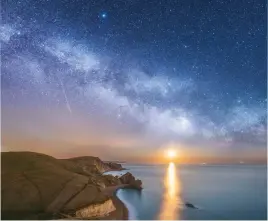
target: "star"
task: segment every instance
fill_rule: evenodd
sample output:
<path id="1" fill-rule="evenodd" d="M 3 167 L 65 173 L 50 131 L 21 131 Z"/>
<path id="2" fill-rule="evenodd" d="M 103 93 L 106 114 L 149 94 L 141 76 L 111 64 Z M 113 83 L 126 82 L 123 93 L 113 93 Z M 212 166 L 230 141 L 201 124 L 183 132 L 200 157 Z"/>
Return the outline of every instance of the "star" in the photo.
<path id="1" fill-rule="evenodd" d="M 198 148 L 205 145 L 204 152 L 223 144 L 227 136 L 236 151 L 250 145 L 254 156 L 256 151 L 266 151 L 266 86 L 266 76 L 265 57 L 262 50 L 265 46 L 265 21 L 265 4 L 261 3 L 252 5 L 251 1 L 240 1 L 236 3 L 225 4 L 222 0 L 192 8 L 190 3 L 181 4 L 176 1 L 141 1 L 137 5 L 130 1 L 106 1 L 92 0 L 89 4 L 78 0 L 75 8 L 71 1 L 54 0 L 61 7 L 53 7 L 49 4 L 33 4 L 33 0 L 23 0 L 23 7 L 33 9 L 31 13 L 19 10 L 18 1 L 10 0 L 13 4 L 5 4 L 8 10 L 4 10 L 5 23 L 0 25 L 0 37 L 2 61 L 2 97 L 5 101 L 4 105 L 6 122 L 12 122 L 13 117 L 9 110 L 10 106 L 22 111 L 20 118 L 32 122 L 32 115 L 44 120 L 42 110 L 43 106 L 55 114 L 46 116 L 46 131 L 41 124 L 37 135 L 37 125 L 23 125 L 28 132 L 33 131 L 34 136 L 52 136 L 56 116 L 67 118 L 65 122 L 71 119 L 70 128 L 80 125 L 81 131 L 75 131 L 78 135 L 72 138 L 80 140 L 82 133 L 89 134 L 97 128 L 107 132 L 107 136 L 119 141 L 131 138 L 149 148 L 153 148 L 171 141 L 179 142 L 187 148 L 188 143 L 198 143 Z M 25 119 L 24 113 L 29 110 L 29 119 Z M 234 16 L 232 8 L 239 8 Z M 62 129 L 62 136 L 66 130 L 65 125 Z M 232 154 L 231 148 L 226 153 Z M 100 140 L 106 144 L 108 140 Z"/>
<path id="2" fill-rule="evenodd" d="M 105 19 L 106 17 L 107 19 L 107 14 L 108 13 L 105 12 L 101 13 L 101 18 Z"/>

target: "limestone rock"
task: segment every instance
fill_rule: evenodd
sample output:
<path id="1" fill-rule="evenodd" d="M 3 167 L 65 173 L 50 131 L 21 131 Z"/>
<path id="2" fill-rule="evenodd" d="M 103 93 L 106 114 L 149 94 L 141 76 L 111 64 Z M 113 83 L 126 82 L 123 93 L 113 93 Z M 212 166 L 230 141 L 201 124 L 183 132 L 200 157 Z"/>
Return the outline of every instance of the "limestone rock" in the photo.
<path id="1" fill-rule="evenodd" d="M 84 172 L 90 175 L 91 174 L 102 173 L 106 171 L 110 170 L 110 167 L 105 163 L 101 161 L 98 157 L 86 156 L 84 157 L 77 157 L 64 160 L 65 161 L 70 161 L 75 164 L 80 168 L 82 168 Z"/>
<path id="2" fill-rule="evenodd" d="M 129 184 L 130 187 L 138 189 L 142 189 L 142 184 L 141 180 L 136 179 L 138 180 L 136 180 L 134 176 L 129 172 L 127 172 L 127 173 L 123 175 L 119 178 L 122 184 Z"/>
<path id="3" fill-rule="evenodd" d="M 99 203 L 103 202 L 107 199 L 100 190 L 105 184 L 104 179 L 100 173 L 94 174 L 83 166 L 88 166 L 93 162 L 74 163 L 76 162 L 65 160 L 59 160 L 43 154 L 28 152 L 1 152 L 1 167 L 2 171 L 1 176 L 1 214 L 3 219 L 39 219 L 41 216 L 50 219 L 60 212 L 72 211 L 78 208 L 89 205 L 93 203 Z M 97 158 L 92 158 L 97 167 L 101 170 L 101 164 Z"/>
<path id="4" fill-rule="evenodd" d="M 82 217 L 89 216 L 91 212 L 96 215 L 105 215 L 115 209 L 109 200 L 111 196 L 105 193 L 104 189 L 112 188 L 120 185 L 140 189 L 142 185 L 141 181 L 136 179 L 130 172 L 120 177 L 115 177 L 111 175 L 102 175 L 103 172 L 113 169 L 120 170 L 122 166 L 116 163 L 104 163 L 97 157 L 80 157 L 62 160 L 51 157 L 43 154 L 30 152 L 2 152 L 1 155 L 1 199 L 1 214 L 2 219 L 53 219 L 62 218 L 61 213 L 71 217 L 78 215 Z"/>
<path id="5" fill-rule="evenodd" d="M 135 182 L 135 177 L 129 172 L 127 172 L 127 173 L 123 175 L 119 178 L 122 184 L 129 184 Z"/>
<path id="6" fill-rule="evenodd" d="M 142 181 L 138 179 L 136 180 L 134 181 L 136 182 L 130 183 L 131 187 L 135 188 L 136 189 L 142 189 Z"/>
<path id="7" fill-rule="evenodd" d="M 124 169 L 121 164 L 112 162 L 107 162 L 106 164 L 109 166 L 110 170 L 120 170 L 118 171 L 123 170 L 124 170 Z"/>
<path id="8" fill-rule="evenodd" d="M 116 210 L 116 209 L 111 199 L 108 200 L 102 203 L 97 204 L 93 204 L 83 208 L 76 211 L 75 214 L 76 217 L 81 219 L 91 217 L 103 217 L 107 215 L 111 212 Z"/>
<path id="9" fill-rule="evenodd" d="M 107 187 L 108 186 L 113 186 L 122 184 L 120 179 L 117 177 L 110 175 L 103 175 L 104 181 Z"/>

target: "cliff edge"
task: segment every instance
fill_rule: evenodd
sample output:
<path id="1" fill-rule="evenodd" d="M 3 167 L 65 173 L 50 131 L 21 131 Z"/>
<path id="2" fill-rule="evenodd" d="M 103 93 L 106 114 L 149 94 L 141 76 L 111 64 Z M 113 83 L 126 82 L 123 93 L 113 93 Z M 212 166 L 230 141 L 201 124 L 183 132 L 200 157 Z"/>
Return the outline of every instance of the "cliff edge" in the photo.
<path id="1" fill-rule="evenodd" d="M 2 219 L 55 219 L 70 218 L 89 219 L 102 217 L 102 219 L 109 218 L 109 214 L 114 213 L 117 209 L 115 204 L 115 200 L 112 194 L 107 194 L 107 190 L 113 188 L 121 188 L 128 187 L 141 189 L 141 181 L 137 180 L 129 173 L 117 178 L 110 175 L 102 175 L 103 171 L 118 170 L 124 169 L 121 166 L 105 163 L 98 158 L 90 156 L 67 159 L 57 159 L 50 156 L 38 153 L 28 152 L 3 152 L 1 155 L 1 161 L 2 171 L 1 175 L 2 181 L 1 196 L 2 194 L 1 211 Z M 112 217 L 118 219 L 122 219 L 125 217 Z M 124 213 L 115 213 L 119 215 Z"/>

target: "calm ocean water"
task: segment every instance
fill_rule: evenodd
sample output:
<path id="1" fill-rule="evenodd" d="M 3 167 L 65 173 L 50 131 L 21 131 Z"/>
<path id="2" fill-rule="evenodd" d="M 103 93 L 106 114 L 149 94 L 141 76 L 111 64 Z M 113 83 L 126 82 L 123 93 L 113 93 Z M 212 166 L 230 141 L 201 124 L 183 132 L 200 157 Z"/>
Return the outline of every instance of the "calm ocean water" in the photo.
<path id="1" fill-rule="evenodd" d="M 124 165 L 135 177 L 142 180 L 144 189 L 140 192 L 136 190 L 124 189 L 117 192 L 118 197 L 125 203 L 129 210 L 129 219 L 177 219 L 190 220 L 197 219 L 202 220 L 229 219 L 233 220 L 260 219 L 266 220 L 267 216 L 267 191 L 266 187 L 267 167 L 263 166 L 240 165 L 216 166 L 203 165 L 201 166 L 188 166 L 176 165 L 172 163 L 165 165 Z M 186 202 L 195 205 L 198 209 L 184 207 Z M 116 175 L 126 173 L 125 172 L 111 172 Z"/>

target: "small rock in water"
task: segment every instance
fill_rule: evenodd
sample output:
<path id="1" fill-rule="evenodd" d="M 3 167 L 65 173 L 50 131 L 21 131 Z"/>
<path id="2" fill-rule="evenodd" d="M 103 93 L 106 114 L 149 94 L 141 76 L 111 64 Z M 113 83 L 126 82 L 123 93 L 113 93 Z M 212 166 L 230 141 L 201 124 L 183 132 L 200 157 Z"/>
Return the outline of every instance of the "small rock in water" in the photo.
<path id="1" fill-rule="evenodd" d="M 197 209 L 197 207 L 196 207 L 192 204 L 187 202 L 186 201 L 185 206 L 190 208 Z"/>

